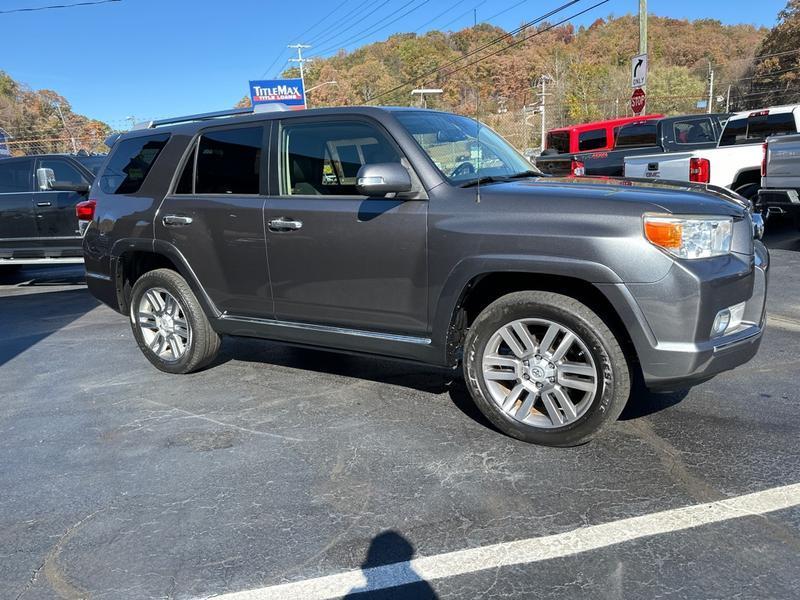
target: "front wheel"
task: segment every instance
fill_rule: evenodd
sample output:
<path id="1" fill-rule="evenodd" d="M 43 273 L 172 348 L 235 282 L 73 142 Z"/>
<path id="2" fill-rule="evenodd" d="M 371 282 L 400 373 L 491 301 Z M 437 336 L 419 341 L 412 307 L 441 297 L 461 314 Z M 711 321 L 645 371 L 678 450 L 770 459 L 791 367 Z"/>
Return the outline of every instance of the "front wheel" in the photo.
<path id="1" fill-rule="evenodd" d="M 600 317 L 583 304 L 570 297 L 552 292 L 514 292 L 502 297 L 480 313 L 471 326 L 465 343 L 464 372 L 468 388 L 479 409 L 503 432 L 520 440 L 550 446 L 573 446 L 586 442 L 622 412 L 630 393 L 631 378 L 626 358 L 617 339 Z"/>
<path id="2" fill-rule="evenodd" d="M 185 280 L 177 272 L 167 269 L 159 269 L 145 273 L 137 280 L 132 289 L 130 307 L 130 317 L 132 330 L 140 349 L 151 363 L 162 371 L 178 374 L 193 372 L 208 364 L 217 355 L 221 342 L 220 337 L 212 328 L 199 303 Z"/>

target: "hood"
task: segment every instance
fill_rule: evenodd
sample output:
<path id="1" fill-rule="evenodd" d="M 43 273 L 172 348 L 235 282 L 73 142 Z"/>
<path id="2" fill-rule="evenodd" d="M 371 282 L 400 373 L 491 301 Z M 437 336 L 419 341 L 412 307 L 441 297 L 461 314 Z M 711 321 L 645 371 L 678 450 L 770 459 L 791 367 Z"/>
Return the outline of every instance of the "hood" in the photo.
<path id="1" fill-rule="evenodd" d="M 655 182 L 648 179 L 629 179 L 605 177 L 549 177 L 545 176 L 490 184 L 481 187 L 481 196 L 529 195 L 548 198 L 555 201 L 570 199 L 592 200 L 644 204 L 663 212 L 678 214 L 698 214 L 742 216 L 750 207 L 749 201 L 726 189 L 711 185 L 686 182 L 662 181 Z"/>

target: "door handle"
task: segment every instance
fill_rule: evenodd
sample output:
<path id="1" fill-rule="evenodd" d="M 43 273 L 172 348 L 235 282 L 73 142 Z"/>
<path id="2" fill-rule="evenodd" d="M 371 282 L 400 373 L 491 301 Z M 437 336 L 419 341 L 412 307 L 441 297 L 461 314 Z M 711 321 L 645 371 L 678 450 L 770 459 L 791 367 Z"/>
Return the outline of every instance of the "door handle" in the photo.
<path id="1" fill-rule="evenodd" d="M 162 217 L 162 222 L 164 226 L 170 227 L 185 226 L 190 224 L 194 221 L 191 217 L 178 215 L 166 215 Z"/>
<path id="2" fill-rule="evenodd" d="M 48 201 L 43 201 L 45 202 L 38 202 L 36 203 L 38 207 L 48 207 L 52 205 L 52 203 Z"/>
<path id="3" fill-rule="evenodd" d="M 288 231 L 299 230 L 303 224 L 301 221 L 288 219 L 284 217 L 269 220 L 268 226 L 271 231 Z"/>

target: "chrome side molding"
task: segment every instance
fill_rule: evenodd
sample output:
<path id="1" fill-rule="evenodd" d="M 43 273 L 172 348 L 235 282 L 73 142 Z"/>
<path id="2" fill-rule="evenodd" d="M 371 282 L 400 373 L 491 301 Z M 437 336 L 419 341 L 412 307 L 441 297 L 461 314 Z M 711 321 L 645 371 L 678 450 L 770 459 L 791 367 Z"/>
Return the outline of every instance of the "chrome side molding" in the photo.
<path id="1" fill-rule="evenodd" d="M 223 314 L 219 317 L 221 320 L 272 326 L 292 329 L 351 336 L 418 345 L 431 345 L 431 339 L 397 334 L 384 333 L 364 330 L 358 330 L 339 327 L 313 324 L 309 323 L 295 322 Z"/>

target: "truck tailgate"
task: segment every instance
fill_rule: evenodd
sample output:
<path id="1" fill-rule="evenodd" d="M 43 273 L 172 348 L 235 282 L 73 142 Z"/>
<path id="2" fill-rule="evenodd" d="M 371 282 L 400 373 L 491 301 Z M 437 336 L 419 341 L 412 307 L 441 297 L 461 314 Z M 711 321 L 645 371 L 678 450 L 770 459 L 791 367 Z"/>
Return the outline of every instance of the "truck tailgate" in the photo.
<path id="1" fill-rule="evenodd" d="M 536 158 L 535 165 L 544 173 L 556 176 L 568 176 L 572 175 L 572 168 L 573 155 L 569 154 L 562 154 L 560 155 L 540 156 Z"/>
<path id="2" fill-rule="evenodd" d="M 682 181 L 689 181 L 690 160 L 697 155 L 686 151 L 685 153 L 672 153 L 625 157 L 625 177 L 640 178 L 647 178 Z"/>

